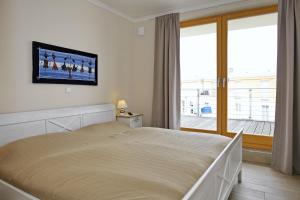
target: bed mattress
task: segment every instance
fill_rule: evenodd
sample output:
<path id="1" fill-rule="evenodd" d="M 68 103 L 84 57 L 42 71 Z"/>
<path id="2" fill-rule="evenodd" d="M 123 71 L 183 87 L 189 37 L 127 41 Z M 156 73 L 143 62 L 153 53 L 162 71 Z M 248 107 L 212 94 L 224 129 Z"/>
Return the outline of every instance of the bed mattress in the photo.
<path id="1" fill-rule="evenodd" d="M 231 139 L 223 136 L 206 134 L 200 134 L 156 128 L 142 128 L 132 129 L 123 124 L 112 122 L 86 127 L 68 134 L 57 133 L 23 139 L 9 144 L 0 148 L 0 179 L 38 198 L 48 200 L 65 200 L 134 199 L 181 199 L 221 152 Z"/>

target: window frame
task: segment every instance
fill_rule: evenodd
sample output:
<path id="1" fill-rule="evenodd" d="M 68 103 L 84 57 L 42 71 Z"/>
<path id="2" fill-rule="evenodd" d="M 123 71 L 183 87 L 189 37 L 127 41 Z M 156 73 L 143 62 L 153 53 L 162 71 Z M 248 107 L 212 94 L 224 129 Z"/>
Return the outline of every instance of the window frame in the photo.
<path id="1" fill-rule="evenodd" d="M 228 20 L 239 19 L 249 17 L 256 16 L 278 12 L 278 5 L 272 5 L 270 6 L 250 9 L 227 13 L 220 15 L 205 17 L 184 21 L 180 23 L 181 28 L 184 28 L 201 25 L 212 23 L 217 23 L 217 77 L 221 77 L 227 80 L 227 64 L 228 46 L 227 42 L 228 34 Z M 235 133 L 231 132 L 227 130 L 228 113 L 227 112 L 228 101 L 227 97 L 228 93 L 227 83 L 226 86 L 217 88 L 217 130 L 208 130 L 188 128 L 181 127 L 181 130 L 185 131 L 202 132 L 214 134 L 219 134 L 231 137 L 235 137 Z M 248 148 L 254 149 L 265 150 L 269 151 L 272 149 L 273 137 L 271 136 L 266 136 L 254 135 L 250 133 L 243 134 L 243 147 Z"/>

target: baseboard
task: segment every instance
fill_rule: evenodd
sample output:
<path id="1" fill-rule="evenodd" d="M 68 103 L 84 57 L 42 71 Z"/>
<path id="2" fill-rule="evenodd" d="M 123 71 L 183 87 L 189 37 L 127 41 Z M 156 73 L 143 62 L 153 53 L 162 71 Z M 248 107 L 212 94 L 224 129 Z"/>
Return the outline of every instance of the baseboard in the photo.
<path id="1" fill-rule="evenodd" d="M 243 161 L 247 162 L 251 162 L 263 164 L 269 165 L 271 164 L 272 154 L 271 152 L 257 150 L 247 149 L 243 149 Z"/>

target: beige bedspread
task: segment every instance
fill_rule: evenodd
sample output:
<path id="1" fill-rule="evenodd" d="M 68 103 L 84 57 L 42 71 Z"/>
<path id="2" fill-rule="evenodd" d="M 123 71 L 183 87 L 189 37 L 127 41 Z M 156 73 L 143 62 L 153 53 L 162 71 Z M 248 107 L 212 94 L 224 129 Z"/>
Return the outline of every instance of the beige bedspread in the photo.
<path id="1" fill-rule="evenodd" d="M 90 126 L 68 134 L 55 134 L 33 137 L 17 141 L 0 148 L 0 179 L 9 183 L 41 199 L 52 200 L 61 200 L 124 199 L 173 199 L 181 199 L 229 142 L 229 138 L 215 135 L 199 134 L 152 128 L 145 128 L 131 129 L 124 125 L 115 122 Z"/>

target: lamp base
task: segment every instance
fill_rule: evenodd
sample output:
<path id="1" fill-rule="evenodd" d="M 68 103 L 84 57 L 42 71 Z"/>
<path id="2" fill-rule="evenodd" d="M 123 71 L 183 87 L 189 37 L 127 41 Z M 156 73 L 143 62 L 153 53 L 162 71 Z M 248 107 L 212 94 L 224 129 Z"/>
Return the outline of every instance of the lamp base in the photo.
<path id="1" fill-rule="evenodd" d="M 124 109 L 120 109 L 119 112 L 120 115 L 125 115 L 126 114 L 126 110 Z"/>

